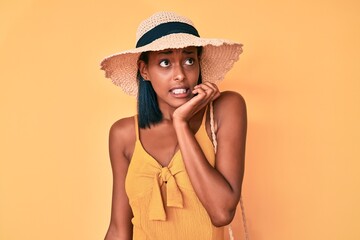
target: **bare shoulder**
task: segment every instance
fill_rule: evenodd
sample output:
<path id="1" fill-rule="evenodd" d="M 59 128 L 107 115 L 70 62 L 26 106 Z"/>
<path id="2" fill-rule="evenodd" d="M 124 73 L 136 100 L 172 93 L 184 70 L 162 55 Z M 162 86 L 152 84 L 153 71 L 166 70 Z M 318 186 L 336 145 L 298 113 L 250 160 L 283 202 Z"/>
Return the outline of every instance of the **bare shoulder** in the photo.
<path id="1" fill-rule="evenodd" d="M 136 139 L 136 135 L 135 131 L 136 131 L 135 125 L 134 116 L 130 117 L 124 118 L 117 121 L 111 126 L 109 134 L 109 145 L 110 155 L 118 155 L 120 154 L 130 160 L 132 155 Z M 116 159 L 116 156 L 113 156 L 112 159 Z"/>
<path id="2" fill-rule="evenodd" d="M 123 118 L 119 120 L 118 120 L 111 126 L 110 130 L 110 134 L 114 135 L 117 137 L 124 137 L 127 135 L 131 134 L 135 136 L 135 127 L 134 116 L 131 117 Z"/>
<path id="3" fill-rule="evenodd" d="M 246 118 L 246 104 L 245 100 L 242 95 L 236 92 L 232 91 L 224 91 L 226 92 L 221 92 L 221 95 L 214 102 L 214 111 L 215 115 L 221 118 L 221 116 L 225 117 L 231 117 L 231 115 L 234 115 L 238 117 L 240 116 L 242 118 Z"/>

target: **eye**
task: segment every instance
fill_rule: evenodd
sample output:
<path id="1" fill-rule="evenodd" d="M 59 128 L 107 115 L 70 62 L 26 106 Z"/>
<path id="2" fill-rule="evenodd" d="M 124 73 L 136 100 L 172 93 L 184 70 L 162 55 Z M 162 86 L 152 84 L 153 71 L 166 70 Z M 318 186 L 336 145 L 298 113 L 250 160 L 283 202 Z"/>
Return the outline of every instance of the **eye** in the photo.
<path id="1" fill-rule="evenodd" d="M 170 61 L 166 59 L 162 60 L 161 60 L 159 64 L 161 67 L 168 67 L 170 65 Z"/>
<path id="2" fill-rule="evenodd" d="M 190 66 L 194 64 L 194 62 L 195 62 L 193 58 L 189 58 L 185 60 L 185 64 Z"/>

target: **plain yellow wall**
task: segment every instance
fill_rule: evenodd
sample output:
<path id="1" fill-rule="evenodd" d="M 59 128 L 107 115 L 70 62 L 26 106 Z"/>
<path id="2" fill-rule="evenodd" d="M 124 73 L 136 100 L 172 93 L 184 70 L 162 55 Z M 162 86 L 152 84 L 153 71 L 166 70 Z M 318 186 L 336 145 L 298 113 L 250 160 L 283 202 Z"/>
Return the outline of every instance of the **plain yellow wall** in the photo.
<path id="1" fill-rule="evenodd" d="M 247 101 L 249 122 L 245 179 L 243 192 L 250 231 L 251 240 L 301 240 L 306 239 L 359 240 L 360 198 L 360 147 L 360 96 L 360 5 L 358 1 L 345 0 L 297 1 L 238 1 L 234 0 L 212 1 L 134 1 L 94 0 L 88 1 L 0 0 L 0 78 L 1 82 L 0 105 L 0 240 L 41 239 L 79 239 L 94 240 L 103 238 L 109 221 L 112 181 L 107 149 L 108 128 L 116 119 L 136 113 L 135 99 L 125 95 L 105 77 L 98 65 L 103 57 L 133 47 L 136 28 L 141 20 L 158 10 L 173 10 L 191 18 L 202 36 L 227 38 L 244 43 L 244 54 L 219 87 L 240 91 Z"/>

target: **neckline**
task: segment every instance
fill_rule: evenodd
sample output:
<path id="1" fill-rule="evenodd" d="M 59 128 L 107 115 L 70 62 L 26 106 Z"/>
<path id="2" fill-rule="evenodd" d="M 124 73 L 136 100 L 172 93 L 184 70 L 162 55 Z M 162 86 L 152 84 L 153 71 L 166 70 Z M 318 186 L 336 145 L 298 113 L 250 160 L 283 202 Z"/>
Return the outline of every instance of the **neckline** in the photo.
<path id="1" fill-rule="evenodd" d="M 179 153 L 180 153 L 180 148 L 181 147 L 177 146 L 177 150 L 175 151 L 168 164 L 167 165 L 163 165 L 159 163 L 159 161 L 148 152 L 144 147 L 140 139 L 140 136 L 138 122 L 138 114 L 134 116 L 135 124 L 136 140 L 136 144 L 139 144 L 142 150 L 149 158 L 149 159 L 160 167 L 163 168 L 167 167 L 167 168 L 171 167 L 171 166 Z M 204 112 L 201 123 L 194 135 L 196 139 L 198 139 L 198 135 L 202 128 L 205 129 L 205 133 L 206 131 L 206 118 L 208 109 L 208 105 L 207 105 Z"/>

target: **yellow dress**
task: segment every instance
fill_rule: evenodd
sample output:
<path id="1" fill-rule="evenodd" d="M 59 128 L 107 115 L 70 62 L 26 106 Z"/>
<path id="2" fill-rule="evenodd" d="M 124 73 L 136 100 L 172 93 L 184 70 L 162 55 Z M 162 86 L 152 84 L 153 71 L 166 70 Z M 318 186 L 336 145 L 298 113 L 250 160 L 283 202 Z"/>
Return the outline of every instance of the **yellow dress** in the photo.
<path id="1" fill-rule="evenodd" d="M 224 227 L 220 228 L 213 226 L 207 213 L 194 191 L 185 168 L 180 150 L 176 152 L 168 166 L 163 167 L 150 155 L 145 151 L 139 139 L 139 133 L 137 121 L 137 116 L 135 116 L 136 136 L 136 140 L 134 152 L 129 166 L 125 184 L 126 191 L 134 216 L 132 220 L 133 226 L 133 240 L 224 240 Z M 195 136 L 205 155 L 211 165 L 215 166 L 215 156 L 212 143 L 207 134 L 205 127 L 206 114 L 205 113 L 201 125 Z"/>

